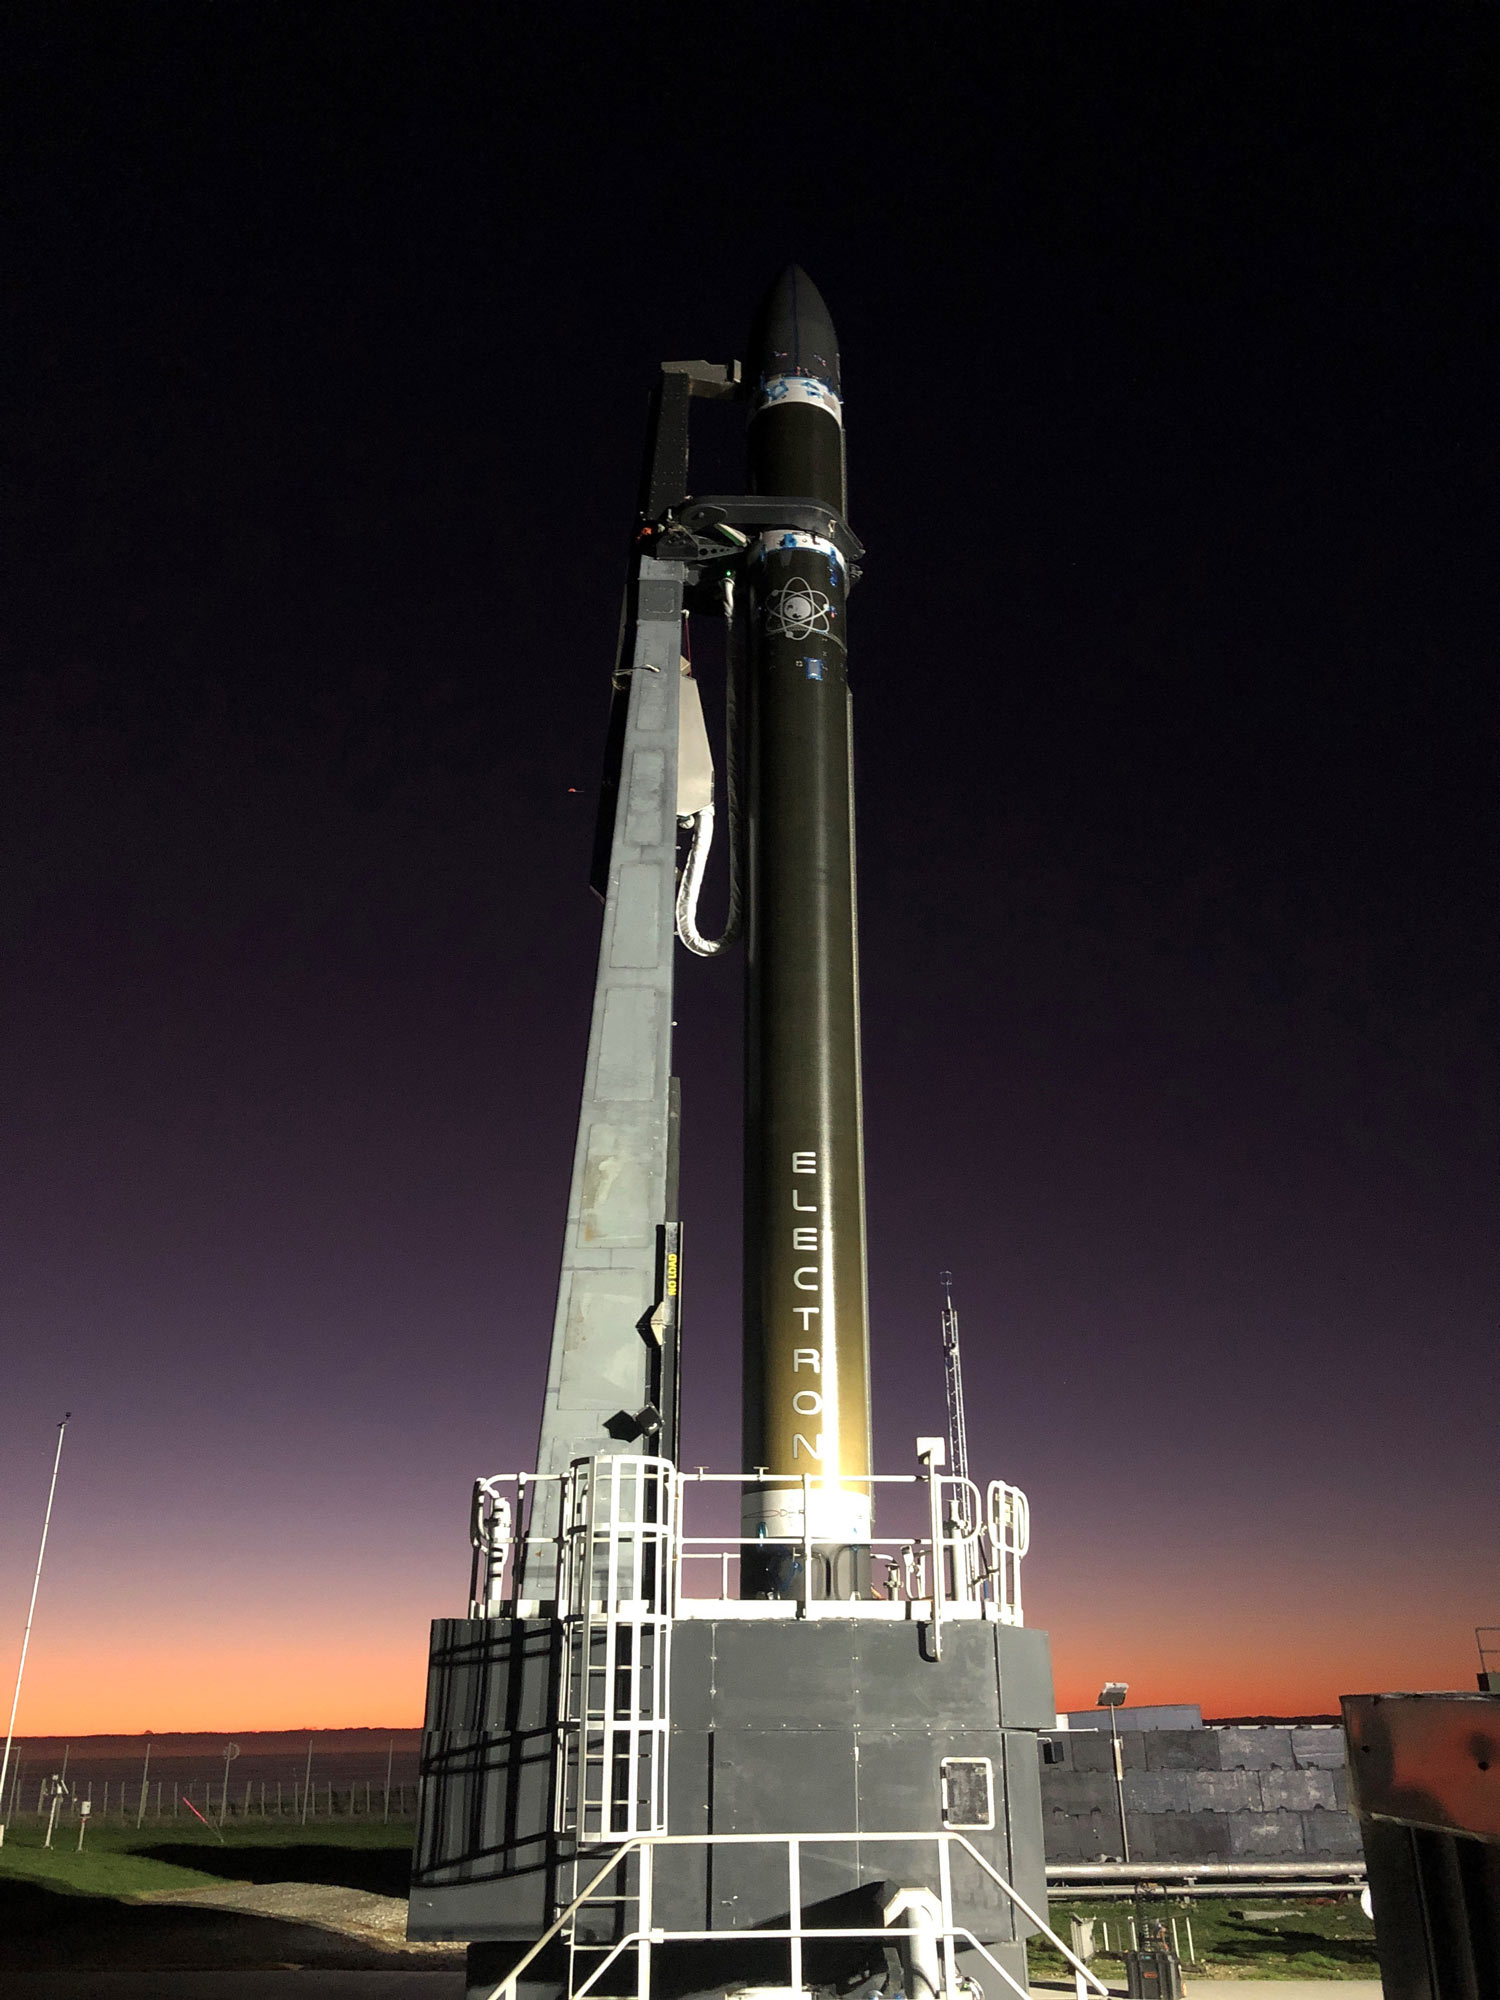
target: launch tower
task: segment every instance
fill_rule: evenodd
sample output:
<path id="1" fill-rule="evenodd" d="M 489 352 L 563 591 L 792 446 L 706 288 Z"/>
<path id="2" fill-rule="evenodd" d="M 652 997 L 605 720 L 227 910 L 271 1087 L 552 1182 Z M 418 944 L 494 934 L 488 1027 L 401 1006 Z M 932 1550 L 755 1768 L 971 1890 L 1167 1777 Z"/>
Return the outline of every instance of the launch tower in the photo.
<path id="1" fill-rule="evenodd" d="M 469 1615 L 434 1624 L 409 1930 L 413 1938 L 467 1941 L 469 2000 L 561 2000 L 564 1995 L 900 1993 L 919 2000 L 1027 1991 L 1025 1939 L 1046 1927 L 1037 1732 L 1055 1721 L 1047 1636 L 1022 1624 L 1020 1577 L 1029 1513 L 1018 1488 L 947 1467 L 942 1438 L 918 1438 L 915 1469 L 877 1475 L 871 1461 L 847 601 L 863 550 L 845 521 L 844 388 L 828 309 L 803 272 L 789 267 L 764 299 L 747 364 L 665 363 L 653 398 L 619 654 L 595 881 L 605 912 L 536 1470 L 475 1483 Z M 682 1249 L 672 1048 L 675 944 L 714 954 L 743 929 L 746 971 L 743 1464 L 712 1473 L 676 1464 Z M 717 804 L 700 699 L 683 639 L 690 615 L 728 620 L 730 929 L 719 941 L 699 931 L 696 901 Z M 692 495 L 688 416 L 703 399 L 743 403 L 749 436 L 745 493 Z M 715 1488 L 739 1497 L 737 1533 L 708 1532 Z"/>

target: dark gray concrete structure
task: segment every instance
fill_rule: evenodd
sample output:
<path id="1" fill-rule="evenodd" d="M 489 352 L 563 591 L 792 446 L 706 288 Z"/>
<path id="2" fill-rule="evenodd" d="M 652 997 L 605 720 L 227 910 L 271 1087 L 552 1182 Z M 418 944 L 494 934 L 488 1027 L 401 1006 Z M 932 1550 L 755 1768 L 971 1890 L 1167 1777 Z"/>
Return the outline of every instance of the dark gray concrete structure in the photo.
<path id="1" fill-rule="evenodd" d="M 1036 1730 L 1051 1718 L 1052 1687 L 1046 1635 L 979 1619 L 949 1627 L 940 1661 L 925 1657 L 922 1626 L 908 1621 L 822 1616 L 812 1620 L 682 1619 L 674 1631 L 668 1833 L 809 1835 L 800 1859 L 804 1921 L 880 1928 L 880 1906 L 896 1885 L 928 1880 L 935 1864 L 930 1842 L 817 1840 L 831 1831 L 920 1834 L 962 1822 L 944 1796 L 944 1765 L 956 1759 L 989 1765 L 992 1825 L 966 1827 L 967 1840 L 1038 1909 L 1045 1907 L 1045 1875 L 1034 1832 L 1040 1811 Z M 435 1630 L 424 1767 L 438 1809 L 421 1818 L 411 1905 L 412 1935 L 492 1942 L 497 1949 L 477 1955 L 498 1980 L 572 1894 L 577 1842 L 553 1830 L 557 1803 L 552 1749 L 561 1665 L 561 1627 L 550 1619 L 440 1621 Z M 663 1847 L 654 1858 L 652 1917 L 664 1929 L 728 1931 L 724 1943 L 681 1949 L 656 1978 L 662 1992 L 702 1990 L 720 1982 L 785 1983 L 786 1945 L 754 1947 L 749 1932 L 788 1924 L 786 1856 L 777 1846 Z M 953 1880 L 954 1916 L 1024 1981 L 1026 1926 L 988 1876 L 959 1860 Z M 883 1971 L 883 1951 L 867 1942 L 809 1953 L 811 1983 Z"/>
<path id="2" fill-rule="evenodd" d="M 1336 1727 L 1207 1727 L 1189 1730 L 1121 1731 L 1125 1803 L 1133 1861 L 1356 1861 L 1361 1853 L 1358 1825 L 1352 1814 L 1342 1732 Z M 1053 1863 L 1118 1859 L 1119 1819 L 1109 1733 L 1060 1732 L 1049 1737 L 1041 1784 L 1046 1860 Z"/>

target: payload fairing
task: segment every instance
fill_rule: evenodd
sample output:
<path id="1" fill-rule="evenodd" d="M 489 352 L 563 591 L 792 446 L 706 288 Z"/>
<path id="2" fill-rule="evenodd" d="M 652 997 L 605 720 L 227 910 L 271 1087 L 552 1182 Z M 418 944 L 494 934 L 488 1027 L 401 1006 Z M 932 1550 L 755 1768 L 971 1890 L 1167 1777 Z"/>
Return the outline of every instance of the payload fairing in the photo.
<path id="1" fill-rule="evenodd" d="M 804 273 L 790 267 L 769 291 L 754 324 L 750 366 L 665 363 L 653 402 L 619 659 L 595 880 L 605 915 L 536 1472 L 476 1482 L 470 1616 L 434 1623 L 409 1931 L 414 1938 L 467 1940 L 470 2000 L 773 1989 L 786 1993 L 1026 1991 L 1025 1940 L 1045 1924 L 1037 1733 L 1055 1720 L 1046 1636 L 1022 1625 L 1019 1569 L 1029 1534 L 1025 1495 L 998 1479 L 983 1492 L 943 1468 L 942 1440 L 918 1439 L 918 1471 L 876 1476 L 871 1460 L 847 600 L 863 551 L 846 523 L 842 372 L 828 309 Z M 671 1043 L 676 939 L 706 953 L 695 905 L 714 808 L 700 704 L 682 639 L 688 614 L 729 617 L 731 929 L 743 908 L 746 972 L 744 1464 L 719 1474 L 676 1467 L 682 1254 Z M 688 413 L 702 399 L 748 403 L 749 489 L 740 495 L 691 495 Z M 738 1535 L 694 1532 L 715 1480 L 742 1497 Z"/>

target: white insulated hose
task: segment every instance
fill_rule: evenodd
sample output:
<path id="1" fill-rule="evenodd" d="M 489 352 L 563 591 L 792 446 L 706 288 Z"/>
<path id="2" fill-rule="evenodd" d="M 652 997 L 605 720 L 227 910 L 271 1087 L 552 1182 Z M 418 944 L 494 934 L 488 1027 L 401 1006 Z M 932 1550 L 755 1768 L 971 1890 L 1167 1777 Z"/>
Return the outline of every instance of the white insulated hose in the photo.
<path id="1" fill-rule="evenodd" d="M 675 910 L 676 934 L 686 949 L 700 957 L 716 957 L 739 939 L 742 928 L 740 777 L 739 760 L 739 710 L 742 667 L 742 635 L 733 617 L 734 595 L 732 578 L 724 583 L 727 638 L 725 777 L 729 812 L 728 905 L 723 934 L 716 940 L 705 937 L 697 926 L 698 903 L 712 846 L 715 813 L 711 798 L 694 812 L 682 815 L 679 823 L 691 832 L 689 851 L 680 876 Z"/>
<path id="2" fill-rule="evenodd" d="M 733 939 L 729 928 L 717 941 L 704 937 L 697 927 L 697 907 L 711 849 L 715 814 L 710 803 L 681 822 L 691 830 L 690 848 L 680 878 L 676 903 L 676 927 L 678 938 L 689 951 L 701 957 L 712 957 L 720 954 Z"/>

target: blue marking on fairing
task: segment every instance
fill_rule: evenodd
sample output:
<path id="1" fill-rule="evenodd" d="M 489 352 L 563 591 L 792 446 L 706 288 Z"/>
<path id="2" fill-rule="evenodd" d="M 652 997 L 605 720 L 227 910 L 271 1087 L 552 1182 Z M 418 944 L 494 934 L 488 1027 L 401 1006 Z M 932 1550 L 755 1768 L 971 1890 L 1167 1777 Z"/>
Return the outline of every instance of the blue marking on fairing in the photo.
<path id="1" fill-rule="evenodd" d="M 822 659 L 814 657 L 804 657 L 800 662 L 804 669 L 806 678 L 810 680 L 820 681 L 824 679 L 825 665 Z"/>
<path id="2" fill-rule="evenodd" d="M 763 375 L 759 378 L 758 393 L 763 403 L 774 404 L 786 398 L 794 384 L 801 383 L 822 391 L 830 403 L 839 404 L 842 400 L 835 386 L 827 376 L 798 368 L 781 370 L 775 375 Z"/>
<path id="3" fill-rule="evenodd" d="M 819 538 L 797 530 L 766 530 L 750 547 L 747 558 L 752 562 L 762 561 L 771 553 L 788 554 L 801 552 L 810 555 L 824 555 L 829 565 L 830 593 L 841 585 L 844 573 L 844 560 L 835 547 Z"/>

